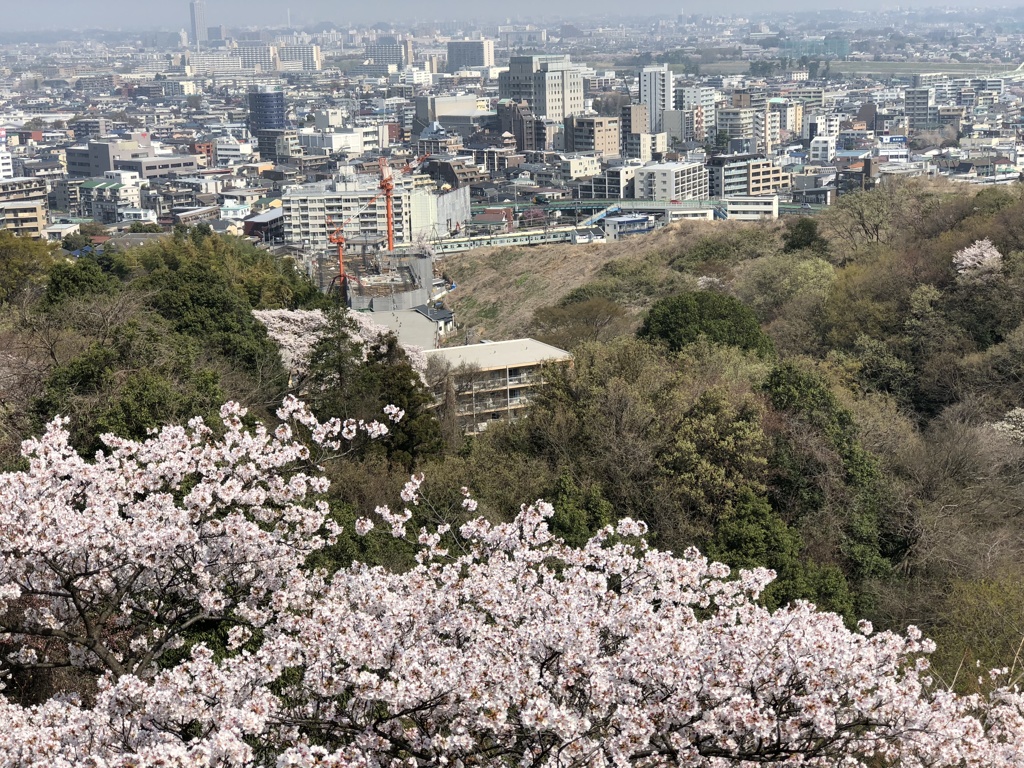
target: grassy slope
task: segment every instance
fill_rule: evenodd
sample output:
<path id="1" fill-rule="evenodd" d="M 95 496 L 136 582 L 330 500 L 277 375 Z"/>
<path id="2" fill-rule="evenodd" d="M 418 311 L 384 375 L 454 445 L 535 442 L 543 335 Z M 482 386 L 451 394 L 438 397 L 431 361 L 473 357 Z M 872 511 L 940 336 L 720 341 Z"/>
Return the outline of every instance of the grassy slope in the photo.
<path id="1" fill-rule="evenodd" d="M 681 274 L 667 265 L 672 258 L 701 237 L 712 232 L 753 226 L 734 222 L 679 222 L 647 235 L 612 243 L 573 246 L 568 244 L 515 248 L 486 248 L 444 257 L 443 270 L 456 281 L 458 288 L 449 298 L 461 330 L 455 343 L 467 343 L 485 338 L 498 339 L 515 338 L 528 332 L 533 312 L 540 307 L 555 304 L 568 292 L 607 274 L 607 265 L 613 262 L 630 262 L 644 272 L 643 283 L 670 289 L 678 284 Z M 656 289 L 649 296 L 627 290 L 623 305 L 637 314 L 659 295 Z"/>

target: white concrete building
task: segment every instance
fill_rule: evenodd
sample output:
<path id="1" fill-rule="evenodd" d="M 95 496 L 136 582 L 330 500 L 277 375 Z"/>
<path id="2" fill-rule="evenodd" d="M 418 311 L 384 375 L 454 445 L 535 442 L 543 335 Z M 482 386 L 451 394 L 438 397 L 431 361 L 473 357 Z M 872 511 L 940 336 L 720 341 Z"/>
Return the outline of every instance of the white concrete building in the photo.
<path id="1" fill-rule="evenodd" d="M 833 161 L 836 156 L 837 141 L 836 136 L 826 135 L 824 136 L 817 136 L 811 140 L 809 150 L 809 161 L 813 164 L 828 165 Z"/>
<path id="2" fill-rule="evenodd" d="M 778 195 L 761 195 L 759 196 L 741 196 L 731 197 L 725 200 L 727 217 L 731 220 L 752 221 L 767 219 L 778 219 Z"/>
<path id="3" fill-rule="evenodd" d="M 637 169 L 634 180 L 636 199 L 657 200 L 662 201 L 703 200 L 709 198 L 709 176 L 707 168 L 702 163 L 690 162 L 670 162 L 651 164 Z"/>
<path id="4" fill-rule="evenodd" d="M 663 131 L 663 113 L 673 108 L 674 104 L 673 73 L 667 64 L 645 66 L 638 75 L 639 95 L 639 102 L 647 107 L 648 120 L 647 133 L 658 133 Z"/>

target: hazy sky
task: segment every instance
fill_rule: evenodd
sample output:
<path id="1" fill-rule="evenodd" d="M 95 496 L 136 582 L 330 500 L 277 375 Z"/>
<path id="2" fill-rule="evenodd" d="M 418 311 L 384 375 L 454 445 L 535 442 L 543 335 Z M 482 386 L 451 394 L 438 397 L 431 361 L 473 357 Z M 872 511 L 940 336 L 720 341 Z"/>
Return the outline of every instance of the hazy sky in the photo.
<path id="1" fill-rule="evenodd" d="M 622 14 L 624 7 L 620 0 L 521 0 L 505 4 L 472 0 L 446 0 L 442 2 L 418 0 L 387 0 L 377 3 L 361 0 L 206 0 L 207 25 L 244 26 L 248 24 L 271 27 L 284 25 L 290 7 L 293 26 L 302 26 L 319 21 L 348 22 L 439 20 L 460 16 L 494 21 L 515 7 L 520 17 L 571 17 L 594 13 Z M 189 28 L 189 0 L 30 0 L 26 1 L 0 0 L 0 7 L 5 7 L 0 27 L 10 30 L 38 30 L 102 28 L 117 29 Z M 726 5 L 713 6 L 720 13 L 740 13 L 777 8 L 791 10 L 841 6 L 846 10 L 928 6 L 935 5 L 989 6 L 1005 4 L 1005 0 L 902 0 L 895 2 L 884 0 L 825 1 L 813 0 L 734 0 Z M 705 3 L 690 0 L 682 3 L 668 2 L 644 5 L 643 12 L 653 15 L 676 15 L 682 9 L 689 13 L 708 13 L 712 7 Z"/>

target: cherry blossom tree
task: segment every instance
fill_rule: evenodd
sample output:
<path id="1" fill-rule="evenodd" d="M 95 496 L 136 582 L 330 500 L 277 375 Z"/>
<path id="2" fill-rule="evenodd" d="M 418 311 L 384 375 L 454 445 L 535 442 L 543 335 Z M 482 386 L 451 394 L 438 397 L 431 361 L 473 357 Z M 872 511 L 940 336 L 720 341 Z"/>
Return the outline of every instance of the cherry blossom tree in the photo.
<path id="1" fill-rule="evenodd" d="M 321 506 L 309 497 L 326 486 L 290 426 L 309 431 L 314 446 L 335 452 L 359 429 L 379 435 L 382 425 L 317 424 L 297 401 L 282 407 L 282 428 L 244 430 L 237 405 L 224 407 L 225 435 L 218 438 L 200 424 L 162 430 L 142 444 L 108 439 L 111 452 L 88 463 L 68 448 L 59 423 L 24 448 L 31 468 L 0 477 L 1 573 L 8 637 L 29 652 L 35 639 L 58 637 L 104 674 L 93 702 L 63 696 L 31 708 L 0 699 L 0 766 L 337 766 L 431 768 L 435 766 L 751 766 L 763 764 L 921 768 L 1021 765 L 1024 709 L 1016 688 L 1000 687 L 990 698 L 956 696 L 930 679 L 927 658 L 933 646 L 913 626 L 902 634 L 875 631 L 866 622 L 853 632 L 836 616 L 799 602 L 773 612 L 757 603 L 774 574 L 762 569 L 734 573 L 691 549 L 679 557 L 647 546 L 644 524 L 626 519 L 603 529 L 582 547 L 568 546 L 547 528 L 553 508 L 539 501 L 505 524 L 479 519 L 409 530 L 424 478 L 414 475 L 400 493 L 405 509 L 379 508 L 356 524 L 361 535 L 410 537 L 422 547 L 416 567 L 400 574 L 358 563 L 332 576 L 301 567 L 307 554 L 331 538 Z M 222 617 L 232 624 L 226 654 L 197 643 L 182 663 L 159 669 L 153 663 L 196 616 Z M 463 512 L 476 510 L 469 489 L 464 489 Z"/>
<path id="2" fill-rule="evenodd" d="M 54 420 L 43 437 L 23 444 L 29 470 L 0 476 L 0 638 L 15 649 L 0 661 L 0 669 L 76 666 L 101 674 L 150 676 L 159 657 L 182 644 L 186 633 L 200 622 L 255 615 L 286 585 L 309 554 L 332 540 L 325 501 L 308 502 L 309 496 L 327 489 L 327 481 L 312 467 L 310 448 L 293 437 L 293 426 L 309 433 L 310 445 L 325 451 L 338 450 L 360 432 L 379 437 L 387 432 L 385 424 L 331 421 L 321 425 L 300 402 L 290 397 L 278 413 L 285 421 L 272 433 L 261 425 L 250 431 L 243 427 L 244 409 L 234 403 L 222 407 L 223 435 L 218 436 L 198 418 L 185 427 L 165 427 L 142 443 L 106 435 L 107 451 L 88 461 L 72 449 L 63 419 Z M 402 415 L 394 409 L 388 416 L 397 421 Z"/>
<path id="3" fill-rule="evenodd" d="M 1002 268 L 1003 257 L 988 238 L 977 241 L 957 252 L 953 258 L 953 265 L 961 279 L 983 279 L 999 272 Z"/>

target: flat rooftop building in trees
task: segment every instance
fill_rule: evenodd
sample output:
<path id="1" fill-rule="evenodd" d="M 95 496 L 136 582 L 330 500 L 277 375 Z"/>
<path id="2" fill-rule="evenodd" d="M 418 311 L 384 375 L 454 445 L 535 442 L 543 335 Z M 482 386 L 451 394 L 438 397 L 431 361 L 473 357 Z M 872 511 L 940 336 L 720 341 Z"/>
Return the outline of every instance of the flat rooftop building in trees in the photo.
<path id="1" fill-rule="evenodd" d="M 528 338 L 496 342 L 486 341 L 476 344 L 425 351 L 431 365 L 439 364 L 447 368 L 446 375 L 440 377 L 435 389 L 439 407 L 454 409 L 459 424 L 467 435 L 485 431 L 492 422 L 520 417 L 544 381 L 543 366 L 552 363 L 568 363 L 573 359 L 568 351 Z"/>

